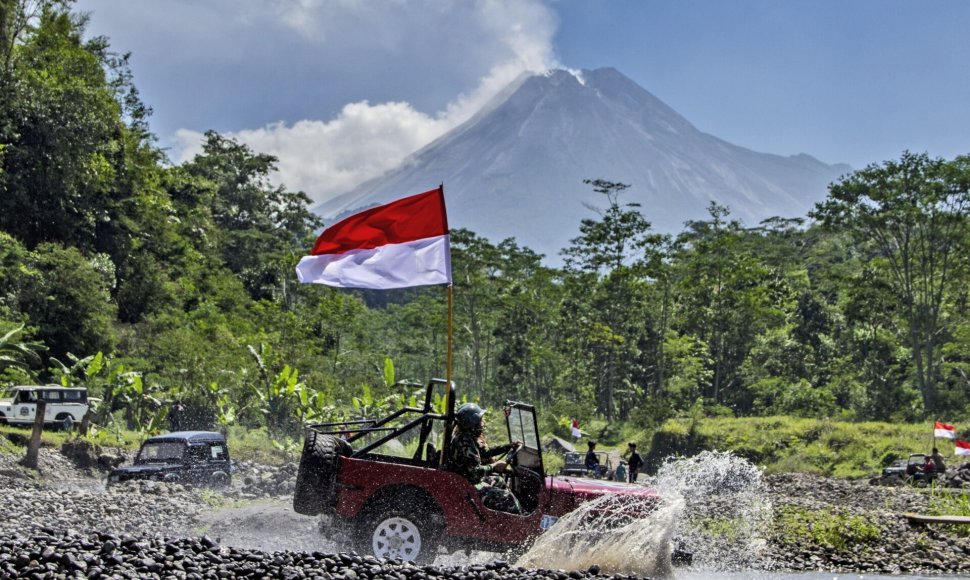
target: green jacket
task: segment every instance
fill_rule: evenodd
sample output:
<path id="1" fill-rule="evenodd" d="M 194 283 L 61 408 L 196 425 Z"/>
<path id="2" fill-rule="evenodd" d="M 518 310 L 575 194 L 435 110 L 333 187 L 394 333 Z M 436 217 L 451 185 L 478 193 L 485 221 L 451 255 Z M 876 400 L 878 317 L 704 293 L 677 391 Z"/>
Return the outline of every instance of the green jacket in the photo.
<path id="1" fill-rule="evenodd" d="M 482 464 L 484 460 L 506 453 L 512 449 L 512 445 L 508 444 L 492 447 L 483 447 L 479 442 L 479 436 L 458 431 L 452 439 L 446 468 L 461 475 L 474 485 L 479 483 L 486 476 L 493 472 L 490 464 Z"/>

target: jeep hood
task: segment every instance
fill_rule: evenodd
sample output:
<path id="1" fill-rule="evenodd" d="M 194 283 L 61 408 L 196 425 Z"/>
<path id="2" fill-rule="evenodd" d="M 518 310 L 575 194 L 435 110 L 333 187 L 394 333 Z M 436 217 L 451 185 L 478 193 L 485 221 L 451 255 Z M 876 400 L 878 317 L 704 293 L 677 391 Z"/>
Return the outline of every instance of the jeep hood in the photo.
<path id="1" fill-rule="evenodd" d="M 619 495 L 649 497 L 657 497 L 661 496 L 655 489 L 639 485 L 612 481 L 564 476 L 548 476 L 547 481 L 547 487 L 555 493 L 571 494 L 581 501 L 588 501 L 604 495 Z"/>

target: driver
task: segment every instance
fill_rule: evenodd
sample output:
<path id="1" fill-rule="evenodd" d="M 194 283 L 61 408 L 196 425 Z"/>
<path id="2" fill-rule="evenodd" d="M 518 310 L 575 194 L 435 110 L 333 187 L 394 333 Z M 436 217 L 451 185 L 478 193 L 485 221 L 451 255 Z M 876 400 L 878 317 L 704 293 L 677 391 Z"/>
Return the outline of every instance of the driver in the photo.
<path id="1" fill-rule="evenodd" d="M 473 403 L 465 403 L 456 410 L 455 416 L 457 430 L 451 441 L 447 465 L 449 469 L 463 476 L 475 486 L 485 506 L 491 509 L 517 514 L 521 513 L 521 506 L 507 485 L 505 479 L 500 475 L 507 471 L 509 467 L 505 460 L 483 465 L 483 461 L 521 447 L 520 442 L 492 447 L 488 447 L 483 434 L 485 410 Z"/>

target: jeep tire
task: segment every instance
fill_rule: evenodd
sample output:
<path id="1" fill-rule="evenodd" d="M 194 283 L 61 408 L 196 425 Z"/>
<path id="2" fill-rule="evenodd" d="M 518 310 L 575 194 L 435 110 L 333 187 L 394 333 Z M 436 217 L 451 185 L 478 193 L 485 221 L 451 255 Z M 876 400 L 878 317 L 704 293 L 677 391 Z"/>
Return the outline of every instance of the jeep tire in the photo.
<path id="1" fill-rule="evenodd" d="M 346 442 L 331 435 L 325 435 L 308 429 L 298 470 L 293 499 L 293 507 L 296 512 L 305 515 L 316 515 L 322 513 L 332 502 L 337 469 L 338 455 L 349 455 L 350 449 Z"/>
<path id="2" fill-rule="evenodd" d="M 358 522 L 355 535 L 356 551 L 360 554 L 370 554 L 378 558 L 387 559 L 397 558 L 421 564 L 432 564 L 438 552 L 441 530 L 428 518 L 429 514 L 422 514 L 417 510 L 405 507 L 398 507 L 385 510 L 374 510 L 362 517 Z"/>

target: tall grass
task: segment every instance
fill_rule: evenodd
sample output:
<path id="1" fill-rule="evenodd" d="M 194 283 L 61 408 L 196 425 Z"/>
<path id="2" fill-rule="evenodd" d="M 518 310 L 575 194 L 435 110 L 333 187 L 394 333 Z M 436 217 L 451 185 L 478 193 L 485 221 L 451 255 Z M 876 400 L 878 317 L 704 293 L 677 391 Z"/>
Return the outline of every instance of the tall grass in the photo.
<path id="1" fill-rule="evenodd" d="M 656 432 L 642 431 L 632 436 L 648 444 L 642 447 L 647 450 L 654 443 L 651 453 L 660 456 L 692 453 L 700 449 L 731 451 L 765 468 L 766 473 L 801 472 L 840 477 L 864 477 L 878 474 L 884 466 L 896 459 L 905 458 L 912 453 L 928 453 L 932 445 L 932 423 L 906 424 L 874 422 L 853 422 L 831 419 L 814 419 L 777 416 L 756 418 L 713 418 L 668 420 Z M 662 442 L 667 449 L 657 449 L 657 441 Z M 949 453 L 941 442 L 940 447 L 944 454 Z"/>

